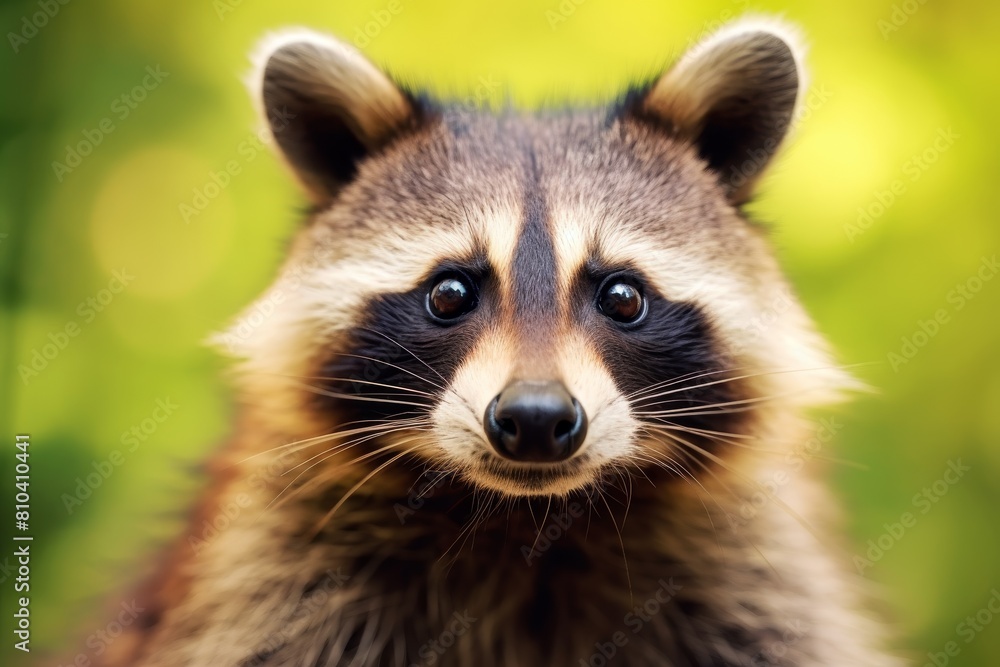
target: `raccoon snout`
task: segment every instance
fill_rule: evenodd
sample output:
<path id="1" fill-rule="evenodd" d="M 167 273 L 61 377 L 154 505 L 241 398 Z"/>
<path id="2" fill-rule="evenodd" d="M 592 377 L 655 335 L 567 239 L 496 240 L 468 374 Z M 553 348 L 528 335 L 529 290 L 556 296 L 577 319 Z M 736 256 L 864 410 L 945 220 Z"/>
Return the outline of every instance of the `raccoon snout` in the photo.
<path id="1" fill-rule="evenodd" d="M 507 386 L 488 406 L 484 418 L 484 428 L 492 445 L 502 457 L 521 462 L 542 462 L 549 463 L 567 460 L 579 447 L 587 433 L 587 417 L 580 403 L 570 394 L 562 383 L 557 381 L 534 382 L 516 381 Z"/>

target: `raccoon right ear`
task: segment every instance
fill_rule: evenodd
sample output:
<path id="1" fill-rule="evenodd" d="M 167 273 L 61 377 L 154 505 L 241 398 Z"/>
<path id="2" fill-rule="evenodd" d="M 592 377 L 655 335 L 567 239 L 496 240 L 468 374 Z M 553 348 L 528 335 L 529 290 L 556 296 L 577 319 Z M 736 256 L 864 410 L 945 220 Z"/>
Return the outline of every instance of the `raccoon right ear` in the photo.
<path id="1" fill-rule="evenodd" d="M 264 39 L 254 56 L 255 68 L 251 82 L 263 117 L 283 155 L 315 203 L 322 204 L 333 198 L 343 185 L 353 178 L 361 160 L 385 147 L 401 132 L 415 123 L 418 114 L 413 100 L 352 46 L 327 36 L 299 28 Z"/>
<path id="2" fill-rule="evenodd" d="M 636 100 L 631 100 L 630 112 L 661 127 L 693 145 L 717 176 L 731 201 L 739 205 L 748 199 L 755 183 L 776 152 L 788 131 L 805 87 L 805 72 L 802 63 L 804 48 L 796 28 L 776 19 L 751 17 L 738 20 L 723 27 L 693 47 Z"/>

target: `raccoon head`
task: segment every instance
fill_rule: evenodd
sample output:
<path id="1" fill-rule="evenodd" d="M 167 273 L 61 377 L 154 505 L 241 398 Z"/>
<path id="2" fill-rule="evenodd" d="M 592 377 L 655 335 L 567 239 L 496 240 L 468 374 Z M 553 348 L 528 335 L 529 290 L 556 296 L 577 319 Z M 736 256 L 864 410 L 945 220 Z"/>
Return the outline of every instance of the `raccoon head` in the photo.
<path id="1" fill-rule="evenodd" d="M 779 24 L 746 20 L 723 29 L 696 46 L 660 77 L 607 107 L 527 113 L 464 108 L 430 102 L 402 89 L 349 45 L 305 31 L 286 33 L 264 43 L 253 85 L 275 143 L 315 206 L 309 224 L 299 233 L 283 273 L 263 299 L 274 311 L 238 342 L 247 367 L 246 389 L 290 435 L 319 435 L 330 451 L 351 448 L 353 461 L 409 458 L 483 488 L 514 496 L 565 494 L 600 484 L 608 474 L 626 467 L 696 475 L 714 462 L 741 457 L 747 438 L 769 437 L 775 415 L 823 400 L 841 380 L 803 311 L 788 290 L 760 229 L 740 210 L 790 128 L 804 85 L 800 49 L 792 31 Z"/>

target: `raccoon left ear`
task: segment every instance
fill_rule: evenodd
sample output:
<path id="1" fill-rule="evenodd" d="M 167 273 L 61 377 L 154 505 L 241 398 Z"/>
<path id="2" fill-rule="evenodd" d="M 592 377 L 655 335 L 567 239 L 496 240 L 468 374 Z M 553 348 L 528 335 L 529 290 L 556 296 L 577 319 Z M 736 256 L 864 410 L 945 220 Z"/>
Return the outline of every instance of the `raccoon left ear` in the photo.
<path id="1" fill-rule="evenodd" d="M 249 84 L 272 135 L 281 152 L 316 204 L 322 204 L 332 199 L 343 186 L 353 178 L 360 163 L 386 146 L 407 128 L 415 124 L 419 116 L 414 100 L 351 45 L 328 36 L 304 29 L 293 29 L 271 36 L 264 40 L 253 57 L 256 65 Z"/>
<path id="2" fill-rule="evenodd" d="M 628 109 L 633 114 L 661 125 L 693 144 L 717 175 L 732 202 L 739 205 L 748 199 L 755 183 L 775 153 L 790 127 L 798 101 L 805 87 L 805 72 L 801 63 L 804 51 L 795 28 L 772 19 L 743 19 L 724 27 L 692 48 Z"/>

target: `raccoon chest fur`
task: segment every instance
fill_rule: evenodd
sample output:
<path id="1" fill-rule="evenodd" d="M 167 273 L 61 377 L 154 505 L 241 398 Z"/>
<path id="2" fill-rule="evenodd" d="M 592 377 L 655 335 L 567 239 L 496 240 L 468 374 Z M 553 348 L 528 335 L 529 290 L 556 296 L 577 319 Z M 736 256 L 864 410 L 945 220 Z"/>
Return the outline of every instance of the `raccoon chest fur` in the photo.
<path id="1" fill-rule="evenodd" d="M 853 595 L 838 584 L 837 568 L 801 537 L 801 526 L 782 512 L 765 511 L 733 531 L 733 515 L 705 505 L 673 482 L 579 494 L 555 500 L 493 501 L 447 482 L 422 487 L 415 476 L 381 480 L 377 495 L 354 496 L 324 523 L 332 499 L 342 497 L 349 487 L 328 489 L 331 498 L 311 497 L 235 523 L 199 554 L 199 570 L 210 574 L 196 585 L 197 592 L 162 619 L 148 664 L 305 665 L 633 665 L 816 665 L 881 664 L 852 644 L 836 641 L 850 627 L 851 617 L 831 614 L 828 605 L 849 605 Z M 777 541 L 784 546 L 774 554 L 768 549 Z M 412 489 L 406 494 L 391 494 L 392 489 Z"/>
<path id="2" fill-rule="evenodd" d="M 703 554 L 687 564 L 698 544 L 655 544 L 649 526 L 622 524 L 624 495 L 608 500 L 617 517 L 594 498 L 567 498 L 562 502 L 515 508 L 458 500 L 451 494 L 413 503 L 413 496 L 379 500 L 384 517 L 374 516 L 371 498 L 342 506 L 343 516 L 313 538 L 306 538 L 326 506 L 293 508 L 274 517 L 288 533 L 271 532 L 268 545 L 239 557 L 241 566 L 262 574 L 253 595 L 218 608 L 218 618 L 195 613 L 184 633 L 203 634 L 206 653 L 174 656 L 172 664 L 196 664 L 217 651 L 218 624 L 226 624 L 233 605 L 260 620 L 249 624 L 240 644 L 248 650 L 238 663 L 250 665 L 347 664 L 369 665 L 396 664 L 389 656 L 404 655 L 408 664 L 477 665 L 575 664 L 613 646 L 621 665 L 662 664 L 693 664 L 688 641 L 724 642 L 705 655 L 743 654 L 771 635 L 771 630 L 751 634 L 727 617 L 733 610 L 709 610 L 710 590 L 726 586 L 739 562 L 716 564 L 726 570 L 701 572 L 697 562 L 713 555 Z M 774 592 L 773 574 L 762 566 L 749 575 L 757 579 L 746 600 L 748 605 L 764 580 Z M 780 618 L 764 618 L 757 609 L 754 624 L 780 623 Z M 210 560 L 228 550 L 221 542 L 204 557 Z M 201 591 L 214 596 L 228 593 Z"/>

